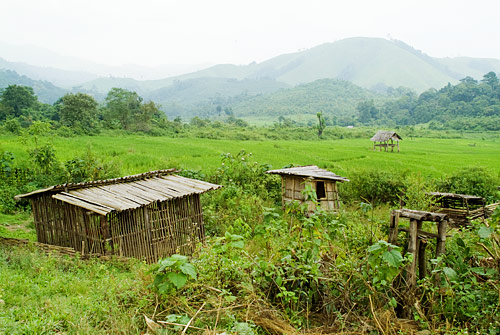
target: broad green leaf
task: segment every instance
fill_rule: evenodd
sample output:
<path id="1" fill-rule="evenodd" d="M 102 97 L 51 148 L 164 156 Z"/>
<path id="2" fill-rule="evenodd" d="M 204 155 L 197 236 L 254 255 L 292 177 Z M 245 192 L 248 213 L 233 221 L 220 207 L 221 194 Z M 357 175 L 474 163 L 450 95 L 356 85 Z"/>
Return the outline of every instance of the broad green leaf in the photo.
<path id="1" fill-rule="evenodd" d="M 191 278 L 195 280 L 197 279 L 197 275 L 195 267 L 192 264 L 188 263 L 184 263 L 179 267 L 181 271 L 185 274 L 190 276 Z"/>
<path id="2" fill-rule="evenodd" d="M 493 231 L 494 230 L 490 227 L 487 227 L 483 226 L 479 229 L 478 233 L 479 237 L 485 239 L 490 237 Z"/>
<path id="3" fill-rule="evenodd" d="M 372 253 L 373 252 L 382 248 L 382 246 L 380 244 L 376 243 L 368 247 L 368 252 Z"/>
<path id="4" fill-rule="evenodd" d="M 237 241 L 231 242 L 231 246 L 235 248 L 240 249 L 244 248 L 244 241 L 240 240 L 241 241 Z"/>
<path id="5" fill-rule="evenodd" d="M 463 248 L 467 247 L 466 246 L 465 243 L 462 238 L 457 238 L 457 245 Z"/>
<path id="6" fill-rule="evenodd" d="M 403 258 L 400 252 L 396 250 L 392 249 L 394 250 L 386 251 L 382 254 L 382 258 L 385 260 L 388 265 L 396 268 L 400 266 L 402 262 Z"/>
<path id="7" fill-rule="evenodd" d="M 178 289 L 182 288 L 186 283 L 187 281 L 187 275 L 180 273 L 171 272 L 167 274 L 167 276 L 171 283 Z"/>
<path id="8" fill-rule="evenodd" d="M 475 268 L 471 268 L 471 271 L 480 275 L 485 276 L 491 276 L 495 274 L 496 272 L 496 270 L 495 269 L 480 267 L 473 267 Z"/>
<path id="9" fill-rule="evenodd" d="M 176 254 L 175 254 L 171 256 L 170 255 L 169 259 L 174 261 L 175 262 L 183 263 L 187 262 L 188 258 L 187 256 Z"/>
<path id="10" fill-rule="evenodd" d="M 444 267 L 443 269 L 443 273 L 447 276 L 450 281 L 456 281 L 458 276 L 457 277 L 457 273 L 453 269 L 448 267 Z"/>

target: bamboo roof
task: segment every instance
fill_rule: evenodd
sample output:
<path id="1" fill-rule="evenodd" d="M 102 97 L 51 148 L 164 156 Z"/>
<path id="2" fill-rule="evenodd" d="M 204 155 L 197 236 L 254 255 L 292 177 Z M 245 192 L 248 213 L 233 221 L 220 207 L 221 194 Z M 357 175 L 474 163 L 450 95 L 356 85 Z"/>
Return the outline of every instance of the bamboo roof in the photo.
<path id="1" fill-rule="evenodd" d="M 378 142 L 385 142 L 392 139 L 392 140 L 397 141 L 402 140 L 402 139 L 396 132 L 390 131 L 385 131 L 379 130 L 371 139 L 371 141 Z"/>
<path id="2" fill-rule="evenodd" d="M 319 168 L 318 166 L 312 165 L 302 166 L 273 170 L 266 171 L 266 173 L 271 174 L 288 175 L 292 175 L 304 177 L 308 177 L 318 179 L 324 179 L 337 181 L 341 182 L 350 181 L 347 178 L 339 176 L 332 172 L 324 169 Z"/>
<path id="3" fill-rule="evenodd" d="M 21 195 L 17 195 L 16 199 L 26 198 L 48 192 L 53 193 L 52 198 L 104 215 L 114 211 L 121 211 L 133 209 L 148 205 L 157 201 L 164 201 L 204 192 L 222 187 L 222 186 L 198 180 L 187 178 L 172 174 L 175 169 L 154 171 L 142 174 L 112 179 L 90 182 L 58 185 Z"/>

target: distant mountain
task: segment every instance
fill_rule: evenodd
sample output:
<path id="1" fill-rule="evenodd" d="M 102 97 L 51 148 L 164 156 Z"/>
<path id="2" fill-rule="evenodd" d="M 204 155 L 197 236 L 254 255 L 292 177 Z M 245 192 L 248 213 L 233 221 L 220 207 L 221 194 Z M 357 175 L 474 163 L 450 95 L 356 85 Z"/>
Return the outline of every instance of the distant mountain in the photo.
<path id="1" fill-rule="evenodd" d="M 344 117 L 353 113 L 358 102 L 364 99 L 382 99 L 377 93 L 385 93 L 389 87 L 407 87 L 420 93 L 432 87 L 438 89 L 449 83 L 454 84 L 468 75 L 480 80 L 488 71 L 500 72 L 500 60 L 473 58 L 434 58 L 400 41 L 377 38 L 356 37 L 324 44 L 307 50 L 278 56 L 263 62 L 244 65 L 220 64 L 199 71 L 153 80 L 140 80 L 118 76 L 97 77 L 93 72 L 79 72 L 74 69 L 93 69 L 98 72 L 107 70 L 118 71 L 120 67 L 107 67 L 69 57 L 64 57 L 41 49 L 39 63 L 55 65 L 59 62 L 65 69 L 36 66 L 0 59 L 0 69 L 11 69 L 36 81 L 45 80 L 64 87 L 71 87 L 72 92 L 85 92 L 102 101 L 111 88 L 118 87 L 134 91 L 144 98 L 161 104 L 164 111 L 170 116 L 214 116 L 223 108 L 232 108 L 237 116 L 248 117 L 272 117 L 303 114 L 313 117 L 319 109 L 332 116 Z M 144 72 L 147 78 L 152 68 L 135 67 L 135 71 Z M 23 61 L 27 61 L 37 55 L 24 55 Z M 0 42 L 0 57 L 3 46 Z"/>
<path id="2" fill-rule="evenodd" d="M 10 62 L 0 57 L 0 70 L 11 70 L 17 72 L 18 74 L 26 76 L 34 80 L 48 81 L 58 86 L 69 88 L 98 78 L 98 76 L 90 73 L 73 71 L 63 70 L 56 68 L 35 66 L 20 62 Z"/>
<path id="3" fill-rule="evenodd" d="M 256 96 L 237 102 L 231 106 L 236 116 L 242 118 L 255 120 L 259 119 L 272 120 L 276 121 L 280 116 L 292 119 L 296 121 L 304 121 L 315 119 L 318 112 L 331 119 L 350 119 L 357 114 L 356 109 L 359 102 L 367 100 L 385 100 L 389 98 L 343 80 L 335 79 L 321 79 L 311 83 L 303 84 L 290 88 L 277 91 L 272 93 Z"/>
<path id="4" fill-rule="evenodd" d="M 55 86 L 51 83 L 46 81 L 40 81 L 31 79 L 26 76 L 22 76 L 18 74 L 14 71 L 8 70 L 0 70 L 0 88 L 4 88 L 10 85 L 21 85 L 28 86 L 32 87 L 40 102 L 51 104 L 67 93 L 67 91 L 59 87 Z"/>
<path id="5" fill-rule="evenodd" d="M 449 82 L 455 83 L 460 79 L 470 75 L 480 80 L 481 76 L 490 71 L 500 72 L 500 60 L 471 58 L 467 59 L 440 59 L 431 57 L 415 49 L 400 41 L 388 40 L 380 38 L 367 38 L 359 37 L 346 39 L 331 43 L 323 44 L 305 51 L 278 56 L 258 64 L 254 63 L 246 66 L 224 65 L 219 65 L 194 73 L 181 76 L 179 78 L 207 77 L 256 78 L 268 77 L 292 85 L 311 82 L 326 78 L 346 80 L 365 88 L 372 89 L 378 89 L 389 86 L 396 87 L 401 86 L 411 88 L 420 92 L 432 87 L 437 88 L 444 86 Z"/>
<path id="6" fill-rule="evenodd" d="M 0 41 L 0 57 L 11 62 L 29 64 L 33 66 L 30 73 L 25 73 L 19 68 L 7 68 L 16 71 L 21 74 L 31 76 L 32 78 L 52 81 L 56 84 L 62 86 L 70 86 L 79 85 L 86 81 L 89 81 L 99 77 L 123 77 L 133 78 L 137 80 L 153 80 L 165 78 L 196 71 L 214 65 L 209 63 L 201 64 L 170 64 L 155 66 L 143 66 L 131 64 L 119 65 L 107 65 L 98 63 L 75 57 L 61 55 L 50 50 L 32 45 L 14 45 Z M 69 84 L 55 81 L 48 77 L 37 77 L 35 68 L 42 68 L 50 70 L 58 69 L 68 71 L 68 79 L 73 81 Z M 40 75 L 51 76 L 50 71 L 45 70 Z M 92 77 L 81 80 L 82 73 Z"/>
<path id="7" fill-rule="evenodd" d="M 469 75 L 479 80 L 488 71 L 500 72 L 500 60 L 494 59 L 468 58 L 433 58 L 400 41 L 377 38 L 358 37 L 345 39 L 332 43 L 328 43 L 300 52 L 281 55 L 260 63 L 253 63 L 246 65 L 221 64 L 199 71 L 159 80 L 149 81 L 141 81 L 134 84 L 137 90 L 142 91 L 159 88 L 171 85 L 176 80 L 184 80 L 200 78 L 231 78 L 239 80 L 267 78 L 290 85 L 294 85 L 311 82 L 321 79 L 339 79 L 346 80 L 365 88 L 382 92 L 388 87 L 407 87 L 421 92 L 430 88 L 438 88 L 450 83 L 456 83 L 461 79 Z M 95 81 L 81 85 L 85 88 L 91 86 L 102 91 L 119 84 L 122 79 L 118 78 L 101 78 Z"/>

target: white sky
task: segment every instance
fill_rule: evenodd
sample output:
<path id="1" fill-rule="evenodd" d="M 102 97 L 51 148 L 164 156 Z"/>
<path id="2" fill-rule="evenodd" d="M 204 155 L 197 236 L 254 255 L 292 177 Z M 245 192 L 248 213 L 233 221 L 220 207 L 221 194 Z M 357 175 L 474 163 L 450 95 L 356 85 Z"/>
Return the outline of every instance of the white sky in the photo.
<path id="1" fill-rule="evenodd" d="M 280 54 L 294 52 L 320 44 L 354 36 L 389 37 L 401 40 L 433 57 L 460 56 L 500 58 L 500 0 L 342 0 L 308 0 L 304 1 L 290 0 L 140 0 L 0 0 L 0 41 L 15 44 L 31 44 L 49 49 L 61 54 L 113 65 L 130 63 L 142 65 L 216 63 L 245 64 L 254 61 L 259 62 Z"/>

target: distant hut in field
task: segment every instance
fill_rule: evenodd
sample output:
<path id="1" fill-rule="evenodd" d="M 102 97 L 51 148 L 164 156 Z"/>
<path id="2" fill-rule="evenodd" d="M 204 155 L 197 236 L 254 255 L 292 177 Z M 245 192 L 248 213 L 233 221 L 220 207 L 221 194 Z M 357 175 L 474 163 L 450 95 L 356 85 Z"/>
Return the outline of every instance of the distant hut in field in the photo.
<path id="1" fill-rule="evenodd" d="M 380 130 L 370 139 L 373 143 L 373 150 L 375 151 L 377 146 L 381 152 L 383 147 L 387 152 L 390 146 L 392 152 L 394 151 L 394 147 L 397 147 L 397 151 L 400 152 L 399 145 L 399 141 L 403 139 L 396 133 L 392 131 L 384 131 Z"/>
<path id="2" fill-rule="evenodd" d="M 327 170 L 319 168 L 318 166 L 311 165 L 309 166 L 302 166 L 268 171 L 265 173 L 281 175 L 282 181 L 282 203 L 284 207 L 286 202 L 296 201 L 303 202 L 305 201 L 302 191 L 304 190 L 306 185 L 310 185 L 316 194 L 319 203 L 322 209 L 329 211 L 337 211 L 340 207 L 340 200 L 337 186 L 337 182 L 345 182 L 350 180 L 337 175 Z M 316 207 L 311 201 L 309 204 L 309 211 L 313 211 Z"/>
<path id="3" fill-rule="evenodd" d="M 31 201 L 38 242 L 72 248 L 84 254 L 111 254 L 142 259 L 150 263 L 175 253 L 191 254 L 197 242 L 204 240 L 204 230 L 200 194 L 222 186 L 174 175 L 175 169 L 148 172 L 120 178 L 89 182 L 59 185 L 16 196 L 16 199 L 27 198 Z"/>

